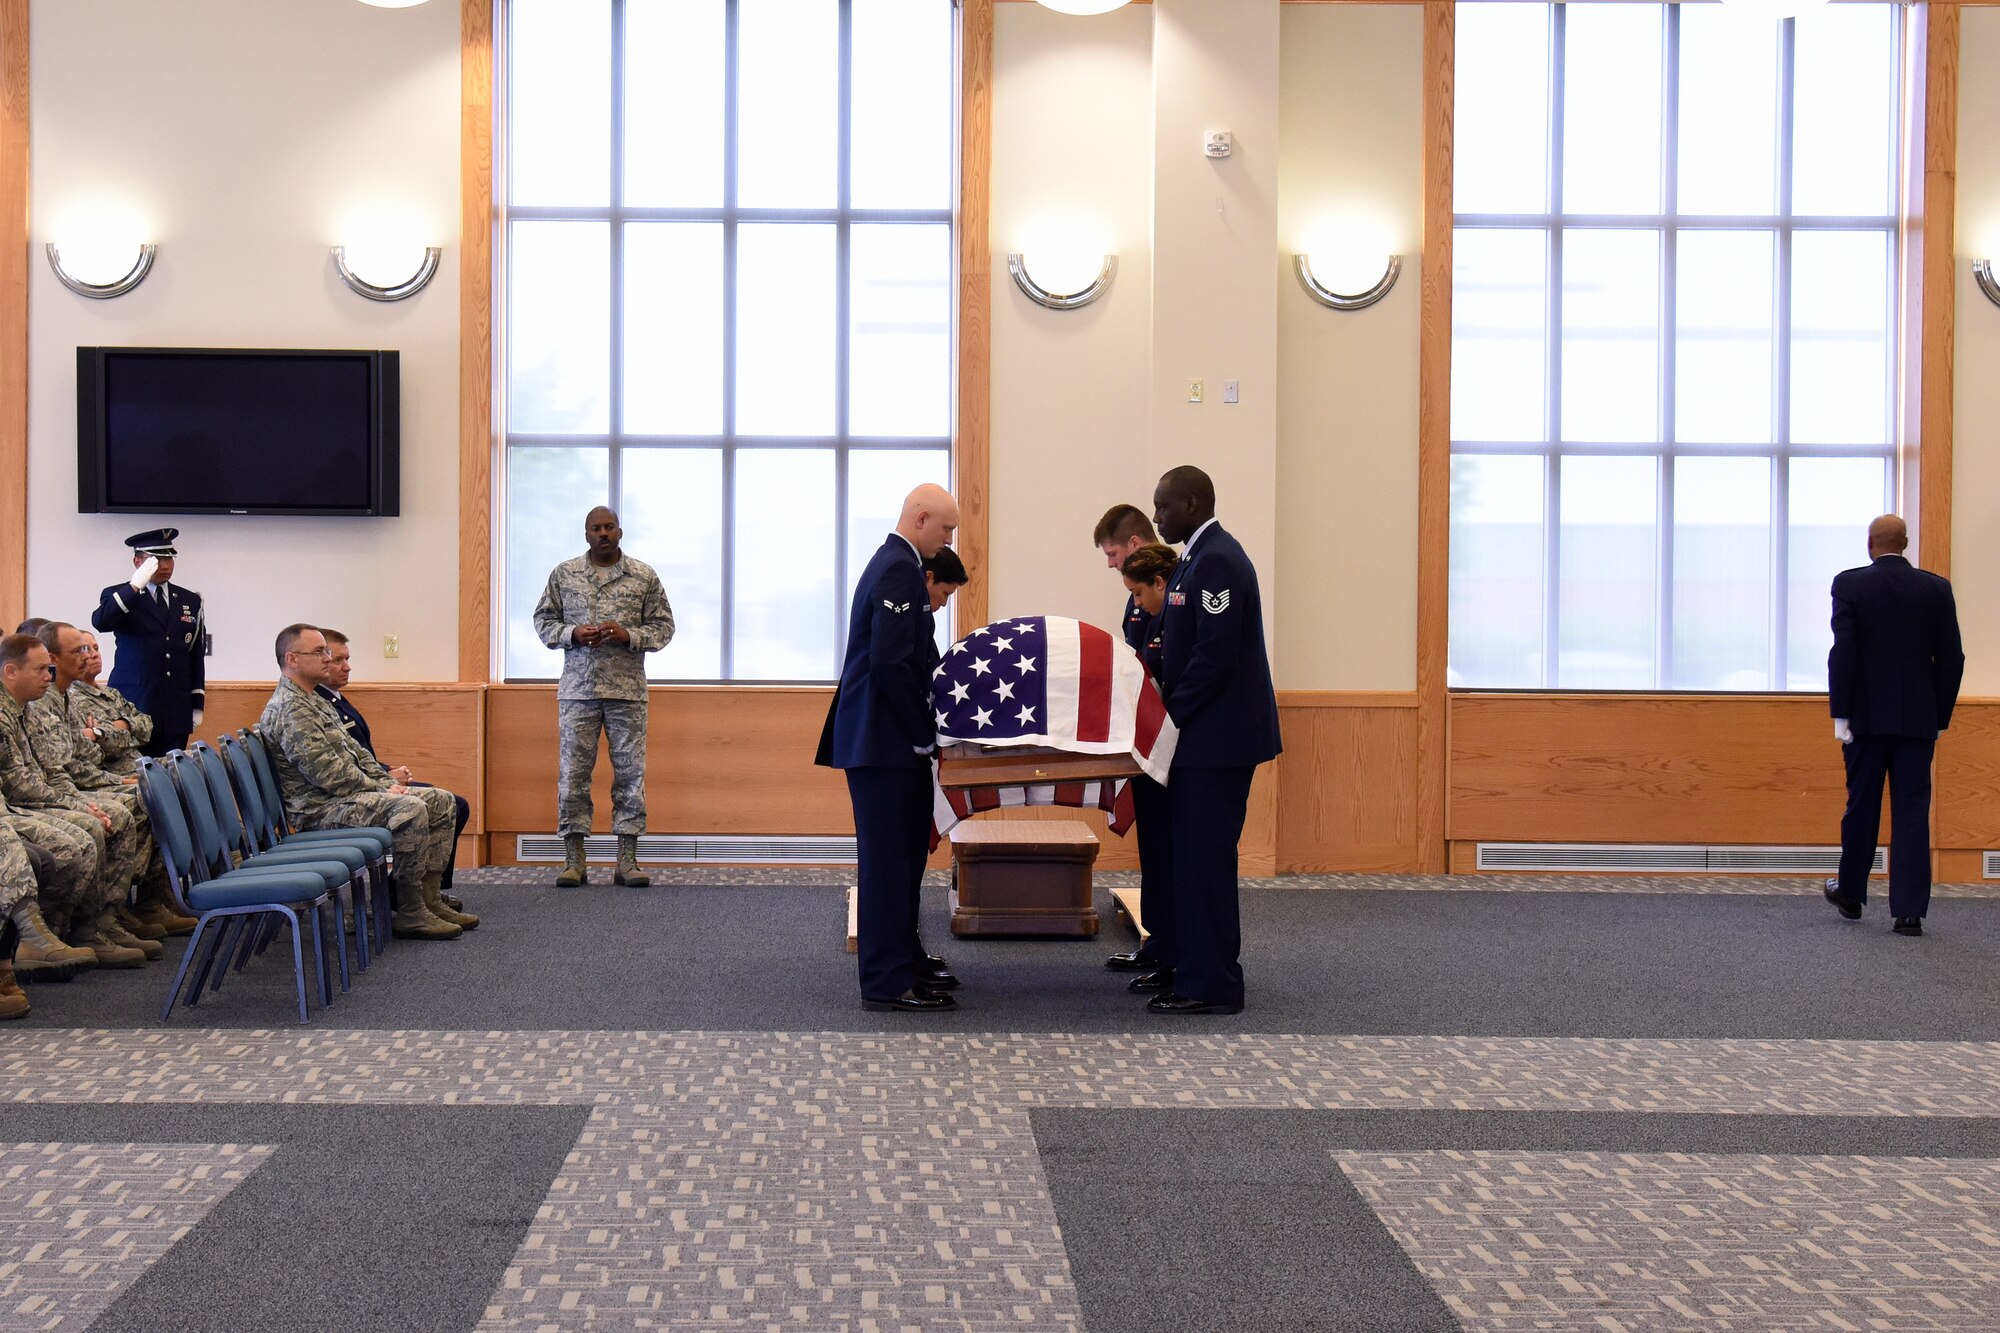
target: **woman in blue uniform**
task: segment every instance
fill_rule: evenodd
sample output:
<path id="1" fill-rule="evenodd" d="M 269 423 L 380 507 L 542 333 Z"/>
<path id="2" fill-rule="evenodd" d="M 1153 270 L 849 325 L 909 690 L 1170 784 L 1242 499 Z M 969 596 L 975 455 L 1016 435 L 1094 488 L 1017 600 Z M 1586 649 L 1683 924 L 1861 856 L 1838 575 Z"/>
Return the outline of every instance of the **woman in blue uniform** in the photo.
<path id="1" fill-rule="evenodd" d="M 1139 960 L 1150 965 L 1129 983 L 1129 990 L 1147 995 L 1171 992 L 1174 972 L 1170 933 L 1172 918 L 1172 860 L 1166 788 L 1143 773 L 1131 778 L 1142 877 L 1140 916 L 1150 935 L 1139 953 Z M 1146 618 L 1137 648 L 1156 687 L 1162 682 L 1161 619 L 1168 587 L 1179 560 L 1172 548 L 1156 542 L 1143 545 L 1125 557 L 1120 569 L 1136 610 Z"/>

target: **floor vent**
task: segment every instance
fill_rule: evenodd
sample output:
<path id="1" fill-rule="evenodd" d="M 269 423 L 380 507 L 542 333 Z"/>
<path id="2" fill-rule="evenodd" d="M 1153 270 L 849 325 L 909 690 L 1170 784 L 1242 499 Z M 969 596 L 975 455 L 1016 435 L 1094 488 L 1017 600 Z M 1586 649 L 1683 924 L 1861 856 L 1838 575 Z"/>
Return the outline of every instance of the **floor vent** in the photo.
<path id="1" fill-rule="evenodd" d="M 1837 870 L 1841 850 L 1836 846 L 1779 846 L 1509 843 L 1477 843 L 1476 870 L 1766 874 L 1834 874 Z M 1877 847 L 1871 871 L 1881 873 L 1886 867 L 1886 849 Z M 1988 877 L 2000 878 L 2000 859 L 1988 852 Z"/>
<path id="2" fill-rule="evenodd" d="M 643 862 L 669 864 L 729 864 L 733 865 L 852 864 L 856 862 L 856 843 L 853 837 L 802 837 L 719 835 L 645 835 L 638 838 L 638 858 Z M 525 864 L 560 863 L 564 860 L 564 840 L 558 833 L 517 835 L 516 860 Z M 616 860 L 617 835 L 593 834 L 586 837 L 587 858 L 593 862 L 610 863 Z"/>
<path id="3" fill-rule="evenodd" d="M 1993 851 L 1989 850 L 1982 853 L 1983 866 L 1982 873 L 1984 879 L 2000 879 L 2000 851 Z"/>

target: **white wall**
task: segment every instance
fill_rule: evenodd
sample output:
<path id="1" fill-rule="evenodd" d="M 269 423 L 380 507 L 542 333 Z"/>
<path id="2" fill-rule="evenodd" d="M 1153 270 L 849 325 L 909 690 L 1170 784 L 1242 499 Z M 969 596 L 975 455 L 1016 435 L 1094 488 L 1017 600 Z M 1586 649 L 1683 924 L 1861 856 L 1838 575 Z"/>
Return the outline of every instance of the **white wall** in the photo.
<path id="1" fill-rule="evenodd" d="M 163 523 L 181 528 L 178 581 L 204 594 L 215 645 L 210 679 L 271 678 L 273 634 L 291 619 L 333 624 L 353 636 L 360 679 L 447 680 L 456 678 L 459 12 L 450 2 L 395 12 L 343 0 L 34 0 L 31 12 L 33 244 L 60 239 L 75 218 L 108 206 L 133 212 L 161 250 L 153 275 L 128 297 L 92 302 L 63 290 L 38 254 L 30 291 L 29 605 L 33 614 L 84 622 L 101 588 L 131 571 L 122 537 Z M 76 514 L 75 348 L 81 344 L 399 348 L 402 374 L 402 516 L 371 519 Z M 438 278 L 419 296 L 396 305 L 365 301 L 339 285 L 327 249 L 357 228 L 360 214 L 386 208 L 411 216 L 446 253 Z M 383 634 L 400 637 L 399 659 L 380 658 Z"/>
<path id="2" fill-rule="evenodd" d="M 1036 4 L 996 4 L 991 244 L 993 255 L 991 421 L 991 615 L 1061 614 L 1116 629 L 1126 592 L 1089 540 L 1094 524 L 1110 505 L 1127 501 L 1148 510 L 1157 469 L 1149 472 L 1147 407 L 1151 326 L 1151 7 L 1137 6 L 1089 18 L 1062 15 Z M 1106 295 L 1079 311 L 1053 312 L 1028 301 L 1006 273 L 1006 255 L 1065 233 L 1091 238 L 1118 256 L 1119 272 Z"/>
<path id="3" fill-rule="evenodd" d="M 1991 127 L 2000 122 L 2000 10 L 1967 5 L 1960 8 L 1960 109 L 1958 131 L 1955 304 L 1952 577 L 1968 662 L 1963 691 L 1967 695 L 2000 696 L 2000 534 L 2000 378 L 1992 370 L 2000 358 L 2000 310 L 1979 291 L 1970 269 L 1974 258 L 2000 259 L 2000 156 L 1992 148 Z"/>
<path id="4" fill-rule="evenodd" d="M 1419 325 L 1422 239 L 1422 9 L 1420 5 L 1285 5 L 1281 17 L 1281 158 L 1279 168 L 1277 599 L 1276 678 L 1287 689 L 1408 691 L 1415 689 Z M 1295 278 L 1291 258 L 1345 232 L 1356 242 L 1375 238 L 1405 261 L 1398 283 L 1383 300 L 1361 312 L 1335 312 L 1313 302 Z"/>

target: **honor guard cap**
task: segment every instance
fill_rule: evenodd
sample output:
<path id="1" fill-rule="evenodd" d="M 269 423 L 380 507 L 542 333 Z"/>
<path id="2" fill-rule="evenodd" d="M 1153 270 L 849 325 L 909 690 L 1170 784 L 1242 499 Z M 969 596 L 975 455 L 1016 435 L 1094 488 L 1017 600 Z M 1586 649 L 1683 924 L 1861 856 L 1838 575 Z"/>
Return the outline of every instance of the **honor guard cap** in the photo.
<path id="1" fill-rule="evenodd" d="M 178 535 L 178 528 L 164 527 L 139 533 L 125 539 L 125 544 L 140 554 L 161 558 L 171 558 L 177 554 L 174 542 Z"/>

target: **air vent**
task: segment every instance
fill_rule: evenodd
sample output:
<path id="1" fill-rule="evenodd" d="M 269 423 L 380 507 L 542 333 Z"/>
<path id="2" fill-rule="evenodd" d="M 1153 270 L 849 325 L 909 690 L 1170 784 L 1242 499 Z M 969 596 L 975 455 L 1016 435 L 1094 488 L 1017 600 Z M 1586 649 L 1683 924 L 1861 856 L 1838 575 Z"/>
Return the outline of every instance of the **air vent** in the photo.
<path id="1" fill-rule="evenodd" d="M 735 835 L 646 835 L 638 837 L 638 858 L 643 862 L 669 864 L 790 865 L 854 864 L 857 859 L 854 837 L 759 837 Z M 566 851 L 561 834 L 517 834 L 516 860 L 526 864 L 562 862 Z M 591 861 L 609 863 L 616 860 L 617 835 L 595 833 L 586 838 L 586 855 Z"/>
<path id="2" fill-rule="evenodd" d="M 1476 869 L 1518 871 L 1648 871 L 1662 873 L 1696 873 L 1833 874 L 1838 868 L 1840 849 L 1836 846 L 1737 846 L 1610 844 L 1478 843 Z M 1886 867 L 1886 849 L 1877 847 L 1871 870 L 1880 874 Z M 1988 877 L 2000 878 L 2000 860 L 1988 853 Z"/>
<path id="3" fill-rule="evenodd" d="M 2000 851 L 1993 851 L 1989 850 L 1982 853 L 1983 868 L 1982 873 L 1984 879 L 2000 879 Z"/>

